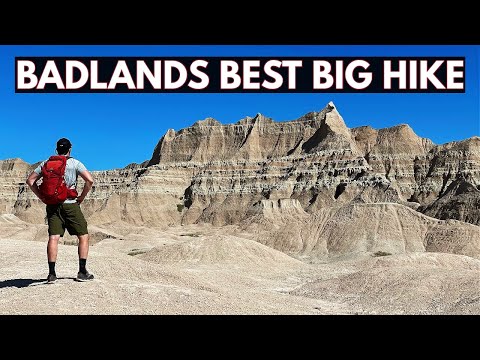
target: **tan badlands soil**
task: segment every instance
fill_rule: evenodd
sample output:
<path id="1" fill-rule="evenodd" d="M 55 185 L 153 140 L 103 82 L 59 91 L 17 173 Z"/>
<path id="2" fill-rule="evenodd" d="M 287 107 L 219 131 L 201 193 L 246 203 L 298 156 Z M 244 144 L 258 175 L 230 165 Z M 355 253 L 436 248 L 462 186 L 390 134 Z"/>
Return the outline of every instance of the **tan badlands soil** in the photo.
<path id="1" fill-rule="evenodd" d="M 46 241 L 36 241 L 4 239 L 0 241 L 0 314 L 480 314 L 480 261 L 469 256 L 440 253 L 412 253 L 377 257 L 372 254 L 313 263 L 298 260 L 283 253 L 251 240 L 227 234 L 222 229 L 208 226 L 180 226 L 162 230 L 145 229 L 145 234 L 123 240 L 106 239 L 91 246 L 87 268 L 97 277 L 92 282 L 80 283 L 73 281 L 77 271 L 77 247 L 72 245 L 60 245 L 57 263 L 57 274 L 60 278 L 55 284 L 47 284 Z"/>

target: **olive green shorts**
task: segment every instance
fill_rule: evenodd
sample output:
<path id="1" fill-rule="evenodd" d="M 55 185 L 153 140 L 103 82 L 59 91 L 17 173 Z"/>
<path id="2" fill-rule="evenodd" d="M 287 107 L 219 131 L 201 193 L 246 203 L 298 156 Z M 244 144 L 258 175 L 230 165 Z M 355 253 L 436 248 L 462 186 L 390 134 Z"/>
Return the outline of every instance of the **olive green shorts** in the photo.
<path id="1" fill-rule="evenodd" d="M 62 203 L 64 204 L 52 205 L 47 205 L 46 208 L 48 224 L 48 231 L 49 235 L 60 235 L 62 238 L 67 228 L 69 235 L 83 235 L 88 234 L 87 223 L 82 212 L 79 203 L 74 203 L 68 204 Z"/>

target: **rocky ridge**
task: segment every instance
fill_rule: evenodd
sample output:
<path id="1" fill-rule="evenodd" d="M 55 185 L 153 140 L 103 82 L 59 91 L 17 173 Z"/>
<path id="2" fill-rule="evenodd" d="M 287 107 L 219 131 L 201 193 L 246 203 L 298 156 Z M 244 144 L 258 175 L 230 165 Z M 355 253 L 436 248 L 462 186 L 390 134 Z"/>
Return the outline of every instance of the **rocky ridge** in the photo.
<path id="1" fill-rule="evenodd" d="M 367 126 L 349 129 L 333 104 L 329 103 L 322 111 L 309 113 L 293 121 L 277 122 L 261 114 L 243 119 L 234 124 L 224 125 L 212 118 L 199 121 L 190 127 L 176 131 L 171 129 L 160 139 L 149 161 L 141 164 L 132 164 L 123 169 L 93 172 L 96 183 L 92 192 L 82 206 L 91 224 L 98 225 L 121 221 L 135 225 L 158 226 L 199 223 L 210 223 L 216 226 L 237 224 L 247 230 L 253 223 L 271 226 L 265 219 L 265 213 L 273 213 L 281 208 L 283 216 L 287 213 L 291 223 L 309 224 L 306 228 L 316 240 L 302 241 L 293 246 L 299 254 L 309 248 L 318 254 L 332 254 L 331 242 L 340 235 L 328 235 L 329 227 L 339 229 L 345 226 L 336 217 L 354 219 L 352 225 L 370 219 L 387 219 L 390 212 L 397 213 L 379 227 L 388 227 L 391 221 L 400 222 L 398 229 L 389 234 L 378 235 L 382 241 L 398 240 L 398 245 L 387 245 L 394 252 L 432 249 L 432 230 L 436 234 L 444 228 L 467 233 L 469 253 L 477 254 L 479 227 L 466 224 L 480 225 L 479 203 L 480 195 L 480 138 L 476 136 L 462 141 L 439 145 L 419 136 L 406 124 L 377 130 Z M 18 159 L 0 161 L 0 213 L 13 215 L 26 222 L 44 223 L 44 207 L 25 186 L 24 181 L 32 166 Z M 417 219 L 420 224 L 427 224 L 416 236 L 398 234 L 410 225 L 404 218 Z M 370 234 L 363 239 L 371 245 L 346 246 L 340 253 L 366 249 L 377 251 Z M 432 217 L 449 221 L 439 224 Z M 355 234 L 351 233 L 345 241 L 351 241 Z M 277 242 L 273 247 L 282 248 Z"/>

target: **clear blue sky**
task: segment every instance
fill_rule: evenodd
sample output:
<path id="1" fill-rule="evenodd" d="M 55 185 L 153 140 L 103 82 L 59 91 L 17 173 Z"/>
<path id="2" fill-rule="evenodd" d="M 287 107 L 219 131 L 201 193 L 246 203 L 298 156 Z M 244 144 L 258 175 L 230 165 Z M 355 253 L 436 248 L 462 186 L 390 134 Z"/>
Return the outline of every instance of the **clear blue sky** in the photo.
<path id="1" fill-rule="evenodd" d="M 212 116 L 223 123 L 232 123 L 244 117 L 260 113 L 280 121 L 295 119 L 308 112 L 321 110 L 329 101 L 333 101 L 349 127 L 365 125 L 381 128 L 407 122 L 418 135 L 432 139 L 436 144 L 480 135 L 479 46 L 269 46 L 104 46 L 0 46 L 0 159 L 19 157 L 31 163 L 44 159 L 54 152 L 56 139 L 67 136 L 73 143 L 73 156 L 81 160 L 91 171 L 123 167 L 130 163 L 149 159 L 157 142 L 170 127 L 176 130 L 192 125 L 197 120 Z M 319 56 L 466 56 L 466 93 L 461 94 L 234 94 L 14 94 L 14 56 Z"/>

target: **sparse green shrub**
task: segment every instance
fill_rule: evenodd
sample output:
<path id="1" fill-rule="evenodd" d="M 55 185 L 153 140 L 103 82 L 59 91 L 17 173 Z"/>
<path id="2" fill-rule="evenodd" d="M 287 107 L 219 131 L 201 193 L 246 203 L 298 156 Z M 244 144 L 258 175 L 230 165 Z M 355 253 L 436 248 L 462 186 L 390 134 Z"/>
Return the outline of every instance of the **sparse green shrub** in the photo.
<path id="1" fill-rule="evenodd" d="M 391 253 L 382 251 L 376 251 L 373 255 L 374 257 L 387 256 L 392 255 Z"/>
<path id="2" fill-rule="evenodd" d="M 201 234 L 197 233 L 188 233 L 186 234 L 181 234 L 180 236 L 196 237 L 200 237 Z"/>
<path id="3" fill-rule="evenodd" d="M 149 249 L 133 249 L 128 252 L 128 255 L 133 256 L 141 254 L 148 252 Z"/>

